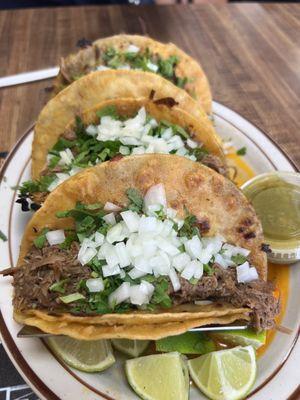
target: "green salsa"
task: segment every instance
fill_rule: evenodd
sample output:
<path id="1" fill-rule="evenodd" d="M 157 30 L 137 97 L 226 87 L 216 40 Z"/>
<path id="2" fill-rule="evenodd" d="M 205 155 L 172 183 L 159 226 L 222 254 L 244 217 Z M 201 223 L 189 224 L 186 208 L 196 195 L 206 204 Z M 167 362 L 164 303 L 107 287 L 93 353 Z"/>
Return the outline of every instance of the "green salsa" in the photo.
<path id="1" fill-rule="evenodd" d="M 262 223 L 265 239 L 272 246 L 273 243 L 288 248 L 299 245 L 300 241 L 300 187 L 289 182 L 274 174 L 268 174 L 248 185 L 243 190 L 245 194 L 252 203 Z"/>

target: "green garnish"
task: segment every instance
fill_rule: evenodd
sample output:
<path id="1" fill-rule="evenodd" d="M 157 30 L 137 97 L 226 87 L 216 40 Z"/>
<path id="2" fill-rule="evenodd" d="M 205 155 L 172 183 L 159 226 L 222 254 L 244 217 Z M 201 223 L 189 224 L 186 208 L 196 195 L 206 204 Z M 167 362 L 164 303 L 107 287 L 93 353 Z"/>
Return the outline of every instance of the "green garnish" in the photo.
<path id="1" fill-rule="evenodd" d="M 128 209 L 135 211 L 139 213 L 142 212 L 143 206 L 143 198 L 139 191 L 138 190 L 133 188 L 129 188 L 126 192 L 126 194 L 130 202 L 128 206 Z"/>
<path id="2" fill-rule="evenodd" d="M 203 270 L 207 275 L 212 276 L 214 272 L 214 271 L 213 267 L 208 264 L 204 264 L 203 266 Z"/>
<path id="3" fill-rule="evenodd" d="M 179 229 L 178 234 L 181 238 L 182 237 L 184 236 L 189 238 L 189 239 L 196 235 L 200 237 L 199 229 L 195 226 L 197 221 L 196 217 L 193 215 L 188 213 L 187 209 L 186 211 L 186 217 L 185 217 L 183 226 Z"/>
<path id="4" fill-rule="evenodd" d="M 46 233 L 50 231 L 49 230 L 48 228 L 44 228 L 38 236 L 33 241 L 35 246 L 40 249 L 44 247 L 45 244 L 47 239 L 46 238 Z"/>
<path id="5" fill-rule="evenodd" d="M 72 246 L 71 245 L 73 242 L 78 240 L 77 236 L 75 232 L 69 232 L 65 239 L 65 241 L 58 246 L 62 249 L 68 249 Z"/>
<path id="6" fill-rule="evenodd" d="M 242 156 L 246 155 L 247 149 L 246 147 L 243 147 L 239 149 L 236 151 L 236 154 Z"/>
<path id="7" fill-rule="evenodd" d="M 241 254 L 239 254 L 232 256 L 231 259 L 235 264 L 240 265 L 247 261 L 247 257 Z"/>
<path id="8" fill-rule="evenodd" d="M 25 182 L 19 187 L 18 187 L 20 195 L 22 196 L 26 196 L 31 193 L 42 192 L 47 192 L 50 185 L 56 178 L 57 177 L 53 174 L 54 175 L 46 175 L 41 177 L 38 181 L 34 181 L 30 180 Z"/>
<path id="9" fill-rule="evenodd" d="M 84 300 L 85 298 L 85 296 L 77 292 L 75 293 L 64 296 L 60 296 L 59 298 L 63 303 L 68 304 L 72 302 L 74 302 L 80 300 Z"/>
<path id="10" fill-rule="evenodd" d="M 0 229 L 0 239 L 5 242 L 6 240 L 7 242 L 7 237 Z"/>
<path id="11" fill-rule="evenodd" d="M 102 54 L 102 60 L 104 61 L 104 65 L 111 68 L 116 69 L 124 65 L 128 65 L 132 69 L 138 69 L 150 72 L 154 72 L 151 68 L 151 64 L 157 65 L 157 69 L 156 73 L 171 81 L 176 85 L 181 88 L 185 87 L 189 80 L 187 77 L 178 77 L 175 70 L 177 65 L 180 60 L 178 56 L 171 56 L 165 59 L 161 58 L 158 54 L 152 55 L 148 48 L 142 52 L 124 52 L 118 51 L 113 48 L 109 48 Z"/>
<path id="12" fill-rule="evenodd" d="M 165 308 L 168 308 L 172 306 L 172 302 L 170 297 L 167 292 L 168 292 L 169 285 L 168 280 L 163 278 L 164 279 L 162 279 L 156 283 L 155 288 L 153 295 L 151 299 L 151 304 L 158 305 Z"/>
<path id="13" fill-rule="evenodd" d="M 118 115 L 117 110 L 115 106 L 108 106 L 96 112 L 96 115 L 100 118 L 104 117 L 105 116 L 109 116 L 114 119 L 118 119 L 119 116 Z"/>
<path id="14" fill-rule="evenodd" d="M 53 292 L 58 292 L 63 294 L 65 291 L 65 284 L 69 281 L 68 277 L 67 279 L 59 280 L 61 281 L 56 282 L 49 287 L 49 290 Z"/>

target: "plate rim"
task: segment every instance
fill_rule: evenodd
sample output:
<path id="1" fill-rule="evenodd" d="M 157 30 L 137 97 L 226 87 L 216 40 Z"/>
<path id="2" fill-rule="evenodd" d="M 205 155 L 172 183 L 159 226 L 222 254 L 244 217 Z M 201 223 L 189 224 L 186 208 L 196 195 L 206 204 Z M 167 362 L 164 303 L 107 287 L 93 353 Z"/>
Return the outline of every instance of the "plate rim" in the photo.
<path id="1" fill-rule="evenodd" d="M 37 393 L 46 399 L 61 400 L 40 378 L 32 369 L 19 350 L 8 328 L 5 323 L 1 309 L 0 311 L 0 332 L 2 336 L 2 343 L 11 360 L 18 371 L 29 386 L 33 387 L 36 393 Z M 300 170 L 296 163 L 278 143 L 264 130 L 238 112 L 233 108 L 227 106 L 217 101 L 213 101 L 213 104 L 222 109 L 232 112 L 235 116 L 240 118 L 254 127 L 267 138 L 288 161 L 298 173 Z M 13 158 L 15 153 L 26 138 L 27 138 L 34 128 L 35 124 L 33 122 L 20 137 L 16 143 L 9 152 L 0 170 L 0 184 L 1 184 L 5 175 L 5 172 Z M 300 335 L 300 326 L 299 326 L 291 346 L 284 358 L 278 366 L 268 378 L 258 387 L 254 390 L 248 398 L 252 397 L 268 384 L 278 373 L 285 364 L 293 351 Z M 296 400 L 300 392 L 300 385 L 297 386 L 293 392 L 289 395 L 288 400 Z M 215 114 L 236 128 L 240 130 L 237 126 L 216 111 Z M 112 398 L 101 392 L 102 398 L 112 400 Z M 248 139 L 249 139 L 257 146 L 256 142 L 250 136 L 246 135 Z M 92 387 L 88 388 L 97 394 L 100 395 L 99 391 L 95 392 Z M 266 153 L 260 148 L 269 161 L 271 161 Z"/>

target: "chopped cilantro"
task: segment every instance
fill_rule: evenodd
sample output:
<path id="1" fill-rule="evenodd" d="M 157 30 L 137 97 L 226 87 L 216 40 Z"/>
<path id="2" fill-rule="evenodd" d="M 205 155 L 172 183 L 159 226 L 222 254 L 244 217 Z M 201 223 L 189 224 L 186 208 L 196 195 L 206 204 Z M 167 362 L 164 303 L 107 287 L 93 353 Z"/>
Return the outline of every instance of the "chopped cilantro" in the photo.
<path id="1" fill-rule="evenodd" d="M 0 229 L 0 239 L 5 242 L 6 240 L 7 242 L 7 237 Z"/>
<path id="2" fill-rule="evenodd" d="M 59 280 L 61 281 L 56 282 L 49 287 L 49 290 L 53 292 L 65 293 L 65 284 L 69 281 L 68 277 L 67 279 Z"/>
<path id="3" fill-rule="evenodd" d="M 155 305 L 158 305 L 165 308 L 171 307 L 172 303 L 170 296 L 168 294 L 168 290 L 169 284 L 167 280 L 168 279 L 161 279 L 160 282 L 156 283 L 155 288 L 153 295 L 151 299 L 151 303 Z"/>
<path id="4" fill-rule="evenodd" d="M 78 239 L 76 234 L 73 230 L 73 232 L 69 232 L 66 237 L 63 243 L 62 243 L 58 246 L 62 249 L 69 249 L 71 245 L 74 241 L 78 241 Z"/>
<path id="5" fill-rule="evenodd" d="M 204 148 L 196 147 L 195 149 L 192 149 L 191 148 L 190 153 L 196 157 L 197 161 L 203 161 L 201 160 L 205 157 L 204 156 L 208 154 L 208 151 Z"/>
<path id="6" fill-rule="evenodd" d="M 247 149 L 246 147 L 243 147 L 239 149 L 236 151 L 236 154 L 242 156 L 246 155 Z"/>
<path id="7" fill-rule="evenodd" d="M 181 78 L 182 77 L 177 77 L 176 80 L 176 85 L 181 88 L 184 88 L 188 81 L 188 78 L 187 77 Z"/>
<path id="8" fill-rule="evenodd" d="M 24 197 L 27 196 L 32 193 L 41 192 L 47 192 L 48 190 L 49 185 L 56 179 L 55 175 L 46 175 L 41 177 L 38 181 L 34 181 L 30 180 L 25 182 L 18 188 L 19 190 L 20 196 Z"/>
<path id="9" fill-rule="evenodd" d="M 109 116 L 113 118 L 114 119 L 118 119 L 118 114 L 115 106 L 108 106 L 96 112 L 97 116 L 100 118 L 105 116 Z"/>
<path id="10" fill-rule="evenodd" d="M 44 247 L 47 239 L 46 238 L 46 234 L 49 230 L 48 228 L 44 228 L 38 236 L 33 241 L 35 246 L 40 249 Z"/>
<path id="11" fill-rule="evenodd" d="M 189 238 L 189 239 L 196 235 L 200 237 L 199 229 L 195 226 L 197 221 L 196 217 L 193 215 L 188 213 L 187 209 L 186 211 L 186 215 L 187 214 L 184 220 L 184 224 L 183 225 L 178 232 L 178 235 L 181 237 L 185 236 Z"/>
<path id="12" fill-rule="evenodd" d="M 59 297 L 59 298 L 63 303 L 68 304 L 72 302 L 75 302 L 79 300 L 84 300 L 85 298 L 85 296 L 77 292 L 75 293 L 64 296 Z"/>
<path id="13" fill-rule="evenodd" d="M 203 266 L 203 270 L 206 274 L 210 276 L 213 275 L 214 271 L 213 267 L 208 264 L 204 264 Z"/>
<path id="14" fill-rule="evenodd" d="M 130 202 L 128 206 L 128 209 L 138 212 L 142 212 L 143 206 L 143 198 L 139 191 L 138 190 L 133 188 L 129 188 L 126 192 L 126 194 Z"/>
<path id="15" fill-rule="evenodd" d="M 247 257 L 241 254 L 239 254 L 232 256 L 231 259 L 235 264 L 240 265 L 247 261 Z"/>
<path id="16" fill-rule="evenodd" d="M 149 66 L 150 63 L 156 65 L 158 68 L 156 73 L 171 81 L 176 85 L 181 88 L 183 88 L 189 80 L 187 77 L 180 77 L 176 76 L 175 70 L 177 65 L 180 60 L 178 56 L 171 56 L 167 58 L 163 59 L 158 54 L 153 55 L 148 48 L 143 51 L 135 52 L 124 52 L 118 51 L 114 48 L 109 48 L 102 54 L 102 58 L 104 65 L 114 69 L 116 69 L 124 65 L 129 65 L 133 69 L 141 69 L 139 70 L 154 72 Z"/>

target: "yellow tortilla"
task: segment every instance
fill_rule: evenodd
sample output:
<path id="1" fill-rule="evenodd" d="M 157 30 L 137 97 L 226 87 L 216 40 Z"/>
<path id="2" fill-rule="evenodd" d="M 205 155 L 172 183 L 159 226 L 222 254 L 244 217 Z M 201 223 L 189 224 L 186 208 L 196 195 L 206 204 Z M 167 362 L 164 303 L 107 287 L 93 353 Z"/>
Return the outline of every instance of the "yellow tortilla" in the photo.
<path id="1" fill-rule="evenodd" d="M 150 97 L 154 96 L 153 100 L 156 101 L 163 98 L 171 98 L 175 100 L 179 109 L 191 115 L 193 118 L 198 120 L 201 127 L 208 142 L 212 143 L 212 147 L 218 148 L 219 153 L 222 152 L 222 141 L 216 133 L 211 122 L 199 104 L 193 99 L 183 90 L 178 88 L 170 82 L 155 74 L 137 71 L 118 71 L 111 70 L 91 73 L 74 82 L 47 103 L 39 115 L 35 128 L 34 138 L 32 148 L 32 179 L 38 179 L 46 164 L 46 156 L 48 151 L 54 144 L 65 130 L 68 125 L 74 120 L 76 115 L 81 114 L 100 105 L 104 102 L 121 98 L 133 99 L 146 102 Z M 161 104 L 162 114 L 168 112 L 169 107 Z"/>
<path id="2" fill-rule="evenodd" d="M 24 269 L 24 258 L 41 230 L 47 226 L 50 230 L 72 228 L 75 221 L 69 218 L 58 219 L 55 215 L 59 211 L 72 209 L 78 201 L 87 204 L 112 202 L 125 207 L 128 201 L 125 192 L 128 188 L 136 188 L 144 195 L 149 188 L 155 184 L 162 183 L 165 188 L 168 205 L 177 210 L 178 216 L 184 216 L 185 207 L 208 227 L 207 236 L 221 235 L 230 243 L 250 249 L 250 262 L 256 267 L 261 279 L 266 279 L 267 273 L 266 254 L 260 250 L 263 239 L 262 228 L 253 208 L 239 189 L 230 181 L 207 167 L 179 156 L 158 154 L 154 155 L 130 156 L 117 161 L 106 162 L 85 170 L 67 180 L 50 194 L 42 207 L 35 214 L 27 226 L 22 242 L 18 265 Z M 181 333 L 193 326 L 210 323 L 223 323 L 241 318 L 241 315 L 248 319 L 249 308 L 239 309 L 233 306 L 212 304 L 207 306 L 185 305 L 152 313 L 140 311 L 91 317 L 87 316 L 78 317 L 69 313 L 56 317 L 43 311 L 31 310 L 21 313 L 17 310 L 18 320 L 23 317 L 27 324 L 36 326 L 53 334 L 56 326 L 59 332 L 78 338 L 102 338 L 107 337 L 146 338 L 146 331 L 139 331 L 144 325 L 157 324 L 150 337 L 160 337 Z M 244 234 L 252 232 L 249 238 Z"/>
<path id="3" fill-rule="evenodd" d="M 27 314 L 50 322 L 77 322 L 81 324 L 114 325 L 114 324 L 125 325 L 156 324 L 171 322 L 185 321 L 192 319 L 198 319 L 218 317 L 246 313 L 250 312 L 248 308 L 232 308 L 232 306 L 227 304 L 219 304 L 213 303 L 209 305 L 183 304 L 178 306 L 173 306 L 172 309 L 162 309 L 151 312 L 147 311 L 132 311 L 129 313 L 115 313 L 92 316 L 76 316 L 69 314 L 46 314 L 38 310 L 32 310 Z"/>
<path id="4" fill-rule="evenodd" d="M 229 324 L 237 320 L 249 321 L 249 317 L 246 313 L 211 318 L 195 319 L 191 319 L 183 321 L 172 322 L 168 322 L 160 324 L 149 324 L 125 325 L 100 325 L 94 324 L 90 325 L 73 322 L 63 321 L 59 322 L 55 321 L 49 321 L 35 317 L 26 316 L 15 312 L 14 319 L 19 323 L 36 327 L 46 332 L 56 335 L 66 335 L 79 340 L 118 339 L 116 338 L 143 340 L 157 340 L 169 336 L 181 334 L 192 328 L 213 324 Z"/>
<path id="5" fill-rule="evenodd" d="M 123 98 L 121 99 L 114 99 L 105 101 L 80 114 L 82 120 L 85 125 L 94 124 L 99 122 L 99 118 L 96 113 L 106 107 L 113 106 L 116 108 L 118 115 L 124 116 L 128 118 L 134 116 L 141 107 L 145 107 L 147 113 L 153 117 L 158 121 L 164 120 L 182 127 L 188 130 L 192 139 L 204 147 L 210 154 L 219 158 L 219 164 L 225 174 L 227 170 L 225 155 L 222 148 L 219 143 L 211 133 L 211 126 L 207 124 L 207 120 L 197 119 L 185 111 L 176 106 L 170 108 L 164 105 L 159 105 L 148 99 L 141 99 Z M 39 145 L 37 152 L 46 161 L 49 150 L 54 146 L 58 139 L 55 134 L 49 135 L 47 145 Z M 74 129 L 75 123 L 73 118 L 67 125 L 62 135 Z M 43 169 L 48 166 L 45 162 Z"/>
<path id="6" fill-rule="evenodd" d="M 70 77 L 78 77 L 87 74 L 97 66 L 103 65 L 103 61 L 101 57 L 102 53 L 109 48 L 113 48 L 119 51 L 125 52 L 129 45 L 134 45 L 140 48 L 142 52 L 149 48 L 150 54 L 158 54 L 162 59 L 166 59 L 172 56 L 178 56 L 179 61 L 175 69 L 176 76 L 183 78 L 186 77 L 190 80 L 185 84 L 184 89 L 201 104 L 206 113 L 210 114 L 212 110 L 212 98 L 208 80 L 201 66 L 197 61 L 180 49 L 173 43 L 162 43 L 145 36 L 122 34 L 96 40 L 92 45 L 80 50 L 76 53 L 61 59 L 60 66 L 60 71 L 54 83 L 54 93 L 57 93 L 64 88 L 70 83 Z"/>

